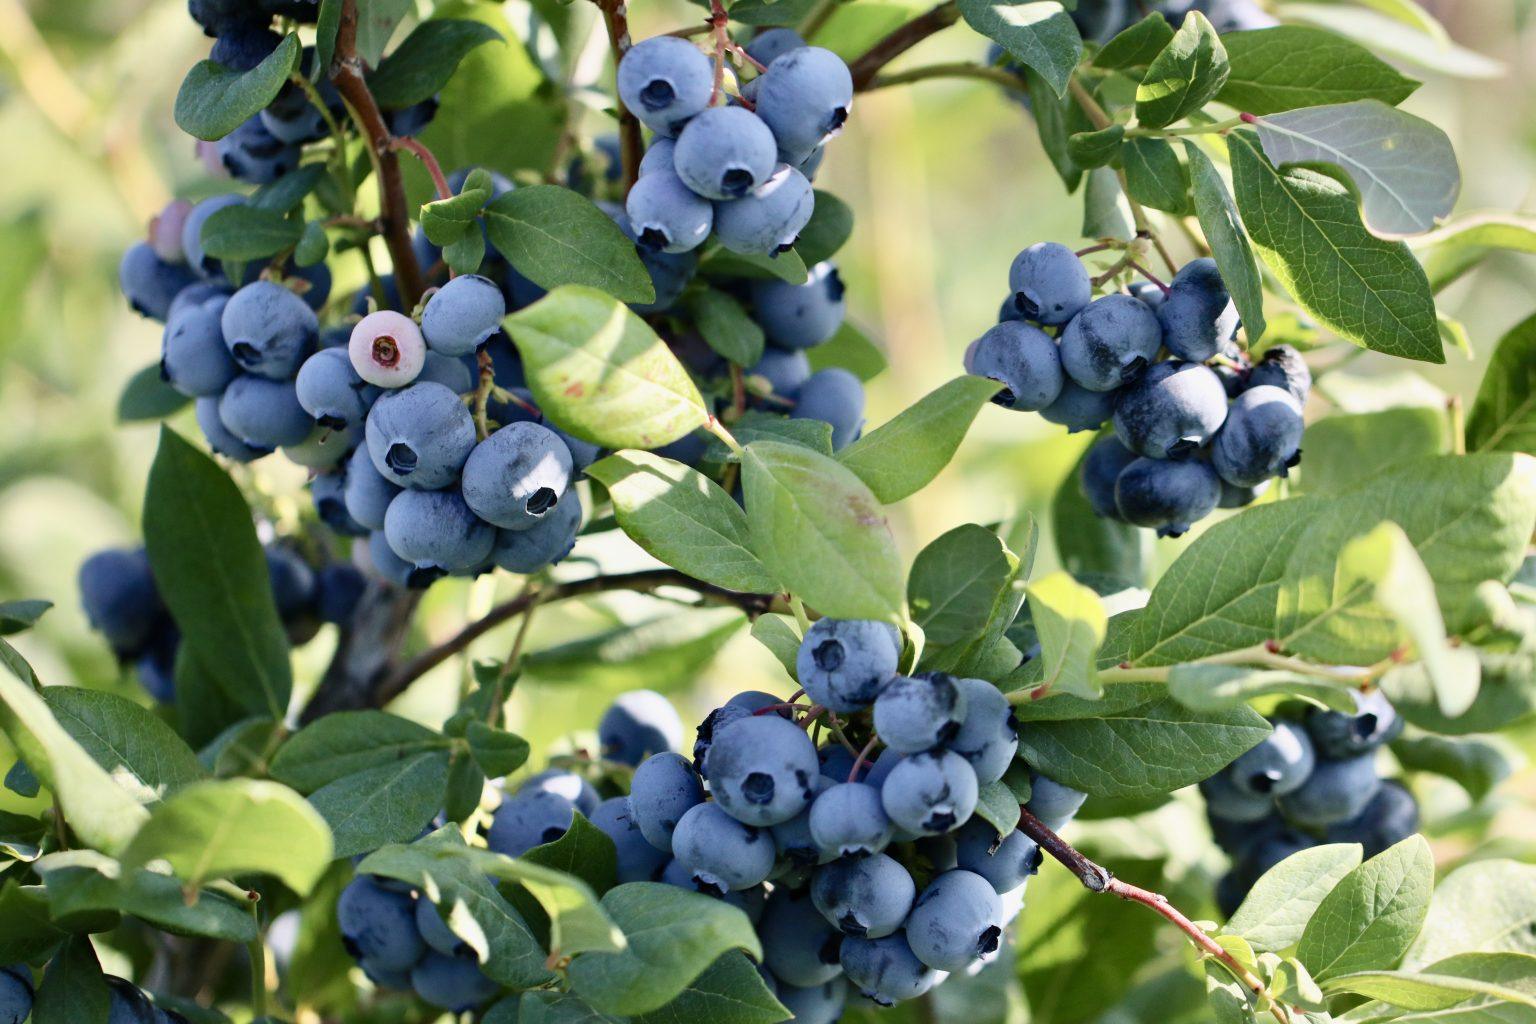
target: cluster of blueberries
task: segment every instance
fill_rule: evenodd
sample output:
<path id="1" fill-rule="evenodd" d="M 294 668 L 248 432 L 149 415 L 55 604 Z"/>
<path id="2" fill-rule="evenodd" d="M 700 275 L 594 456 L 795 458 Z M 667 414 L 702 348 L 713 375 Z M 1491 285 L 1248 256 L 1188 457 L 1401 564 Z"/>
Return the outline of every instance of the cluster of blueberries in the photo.
<path id="1" fill-rule="evenodd" d="M 1322 843 L 1360 843 L 1368 859 L 1418 831 L 1419 813 L 1413 795 L 1400 783 L 1379 777 L 1376 752 L 1402 732 L 1403 720 L 1380 691 L 1354 694 L 1355 712 L 1351 714 L 1309 706 L 1283 707 L 1272 721 L 1273 731 L 1264 741 L 1200 785 L 1215 840 L 1232 859 L 1232 867 L 1218 883 L 1217 897 L 1223 913 L 1231 915 L 1257 880 L 1272 867 L 1293 854 Z"/>
<path id="2" fill-rule="evenodd" d="M 175 700 L 174 668 L 181 637 L 160 595 L 145 549 L 105 549 L 90 556 L 80 567 L 77 581 L 83 607 L 92 628 L 100 633 L 123 664 L 132 664 L 142 685 L 156 700 L 168 703 Z M 328 562 L 317 569 L 291 547 L 274 542 L 264 548 L 273 601 L 291 642 L 299 646 L 312 640 L 323 623 L 346 624 L 351 620 L 367 585 L 363 572 L 348 562 Z"/>
<path id="3" fill-rule="evenodd" d="M 642 248 L 674 254 L 696 250 L 713 233 L 723 248 L 746 255 L 775 255 L 792 247 L 813 213 L 814 197 L 810 181 L 821 159 L 824 143 L 843 129 L 853 101 L 853 82 L 847 65 L 832 51 L 808 45 L 789 28 L 761 32 L 745 51 L 764 71 L 741 85 L 728 104 L 716 84 L 714 62 L 689 40 L 673 36 L 652 37 L 632 46 L 620 63 L 616 79 L 621 100 L 654 135 L 640 167 L 640 177 L 627 196 L 626 212 Z"/>
<path id="4" fill-rule="evenodd" d="M 1299 352 L 1287 345 L 1274 345 L 1255 366 L 1236 342 L 1239 318 L 1214 261 L 1205 257 L 1186 264 L 1167 286 L 1139 283 L 1129 290 L 1093 298 L 1093 282 L 1080 256 L 1059 243 L 1037 243 L 1018 254 L 1010 270 L 1011 295 L 1002 305 L 999 323 L 970 345 L 965 354 L 965 369 L 1003 384 L 993 402 L 1014 410 L 1033 411 L 1071 431 L 1096 430 L 1112 420 L 1114 433 L 1096 441 L 1081 465 L 1081 488 L 1096 514 L 1176 537 L 1216 509 L 1246 506 L 1298 462 L 1311 375 Z"/>
<path id="5" fill-rule="evenodd" d="M 1275 26 L 1279 22 L 1254 0 L 1170 0 L 1152 5 L 1133 0 L 1080 0 L 1071 16 L 1085 39 L 1101 43 L 1108 41 L 1146 16 L 1148 7 L 1164 16 L 1173 26 L 1181 25 L 1187 13 L 1196 12 L 1202 13 L 1219 33 L 1261 29 Z"/>
<path id="6" fill-rule="evenodd" d="M 108 975 L 106 980 L 110 998 L 108 1019 L 111 1024 L 188 1024 L 186 1017 L 177 1012 L 154 1005 L 144 993 L 131 983 L 119 977 Z M 35 994 L 33 970 L 25 963 L 0 967 L 0 1024 L 24 1024 L 32 1012 Z"/>

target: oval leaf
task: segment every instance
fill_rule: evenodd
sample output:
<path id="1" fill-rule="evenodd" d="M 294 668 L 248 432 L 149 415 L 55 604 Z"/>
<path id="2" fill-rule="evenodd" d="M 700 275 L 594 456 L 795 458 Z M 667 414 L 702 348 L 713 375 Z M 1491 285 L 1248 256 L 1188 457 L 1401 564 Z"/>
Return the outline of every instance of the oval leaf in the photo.
<path id="1" fill-rule="evenodd" d="M 1419 82 L 1409 79 L 1361 45 L 1326 30 L 1304 26 L 1284 25 L 1260 30 L 1231 33 L 1223 36 L 1231 71 L 1217 99 L 1228 106 L 1256 115 L 1367 98 L 1397 105 L 1418 89 Z"/>
<path id="2" fill-rule="evenodd" d="M 192 68 L 182 83 L 175 102 L 174 115 L 177 125 L 196 138 L 208 141 L 221 139 L 266 107 L 298 68 L 301 48 L 298 35 L 290 33 L 259 65 L 247 72 L 234 71 L 209 60 L 201 61 Z"/>
<path id="3" fill-rule="evenodd" d="M 485 210 L 490 243 L 523 275 L 541 287 L 552 290 L 564 285 L 586 285 L 603 291 L 624 302 L 651 303 L 656 296 L 648 271 L 640 260 L 634 243 L 622 232 L 616 223 L 585 197 L 558 185 L 535 185 L 515 189 L 495 201 Z"/>
<path id="4" fill-rule="evenodd" d="M 1001 389 L 1001 384 L 983 377 L 967 376 L 952 380 L 926 396 L 882 426 L 868 433 L 838 454 L 837 460 L 860 477 L 882 503 L 891 504 L 919 491 L 950 462 L 979 410 Z"/>
<path id="5" fill-rule="evenodd" d="M 466 55 L 483 44 L 502 40 L 501 34 L 488 24 L 468 19 L 433 19 L 418 25 L 367 79 L 378 105 L 387 110 L 405 108 L 430 99 L 446 85 Z"/>
<path id="6" fill-rule="evenodd" d="M 1199 110 L 1221 90 L 1229 74 L 1228 56 L 1221 39 L 1205 15 L 1197 11 L 1191 11 L 1166 47 L 1149 65 L 1136 91 L 1136 115 L 1141 125 L 1154 128 L 1165 127 Z"/>
<path id="7" fill-rule="evenodd" d="M 1060 97 L 1066 94 L 1068 81 L 1083 52 L 1082 39 L 1075 25 L 1060 2 L 1004 2 L 1000 0 L 959 0 L 959 9 L 963 18 L 974 30 L 998 43 L 1014 58 L 1040 75 Z"/>
<path id="8" fill-rule="evenodd" d="M 1513 451 L 1536 455 L 1536 316 L 1515 327 L 1501 339 L 1493 355 L 1467 419 L 1466 434 L 1467 448 L 1476 451 Z"/>

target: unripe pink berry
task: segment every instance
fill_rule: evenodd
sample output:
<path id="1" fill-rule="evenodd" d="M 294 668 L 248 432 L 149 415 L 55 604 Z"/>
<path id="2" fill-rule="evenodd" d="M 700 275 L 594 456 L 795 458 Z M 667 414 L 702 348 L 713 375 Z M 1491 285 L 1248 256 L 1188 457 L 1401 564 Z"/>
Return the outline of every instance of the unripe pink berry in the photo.
<path id="1" fill-rule="evenodd" d="M 184 263 L 186 259 L 182 244 L 183 228 L 193 205 L 185 199 L 172 200 L 150 223 L 149 234 L 149 245 L 161 259 L 169 263 L 178 264 Z"/>
<path id="2" fill-rule="evenodd" d="M 383 310 L 366 315 L 353 329 L 349 342 L 349 357 L 353 367 L 361 378 L 371 384 L 387 388 L 399 388 L 411 383 L 420 374 L 425 360 L 426 346 L 421 330 L 412 319 L 395 311 Z"/>

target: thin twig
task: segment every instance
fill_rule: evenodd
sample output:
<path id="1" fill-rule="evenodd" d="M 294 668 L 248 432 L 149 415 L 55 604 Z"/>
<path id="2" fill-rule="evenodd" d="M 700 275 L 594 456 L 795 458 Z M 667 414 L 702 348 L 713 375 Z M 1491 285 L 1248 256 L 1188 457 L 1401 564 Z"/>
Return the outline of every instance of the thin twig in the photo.
<path id="1" fill-rule="evenodd" d="M 394 137 L 390 143 L 392 149 L 408 151 L 418 158 L 432 179 L 438 198 L 442 201 L 453 197 L 453 192 L 444 174 L 441 165 L 429 147 L 417 139 L 406 137 Z"/>
<path id="2" fill-rule="evenodd" d="M 863 89 L 869 91 L 927 80 L 943 78 L 970 78 L 991 82 L 1014 91 L 1023 91 L 1024 85 L 1018 76 L 1004 69 L 965 61 L 922 66 L 904 71 L 875 76 Z"/>
<path id="3" fill-rule="evenodd" d="M 639 165 L 643 156 L 644 146 L 639 119 L 626 106 L 621 98 L 615 96 L 615 103 L 619 132 L 624 189 L 625 195 L 639 178 Z M 595 0 L 603 17 L 616 70 L 631 45 L 625 0 Z"/>
<path id="4" fill-rule="evenodd" d="M 880 71 L 893 60 L 933 34 L 956 23 L 960 16 L 956 0 L 947 0 L 922 15 L 900 26 L 884 37 L 849 66 L 856 91 L 867 90 Z"/>

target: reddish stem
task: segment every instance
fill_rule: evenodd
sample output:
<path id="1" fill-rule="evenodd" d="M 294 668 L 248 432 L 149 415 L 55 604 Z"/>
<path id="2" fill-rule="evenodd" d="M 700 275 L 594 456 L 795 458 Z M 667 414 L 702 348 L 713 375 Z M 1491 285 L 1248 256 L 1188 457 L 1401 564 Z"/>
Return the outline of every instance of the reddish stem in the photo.
<path id="1" fill-rule="evenodd" d="M 960 16 L 956 0 L 947 0 L 938 6 L 897 28 L 879 41 L 849 66 L 856 91 L 868 88 L 876 76 L 887 64 L 931 35 L 956 23 Z"/>
<path id="2" fill-rule="evenodd" d="M 1127 261 L 1127 265 L 1139 273 L 1148 281 L 1160 289 L 1163 293 L 1165 297 L 1171 294 L 1171 288 L 1165 283 L 1137 261 L 1132 259 Z"/>
<path id="3" fill-rule="evenodd" d="M 439 162 L 428 146 L 414 138 L 394 137 L 390 143 L 392 149 L 409 151 L 418 158 L 432 179 L 439 199 L 444 200 L 452 198 L 453 194 Z"/>
<path id="4" fill-rule="evenodd" d="M 849 783 L 858 781 L 859 774 L 865 764 L 869 762 L 869 758 L 878 742 L 878 736 L 872 736 L 856 757 L 848 778 Z"/>

